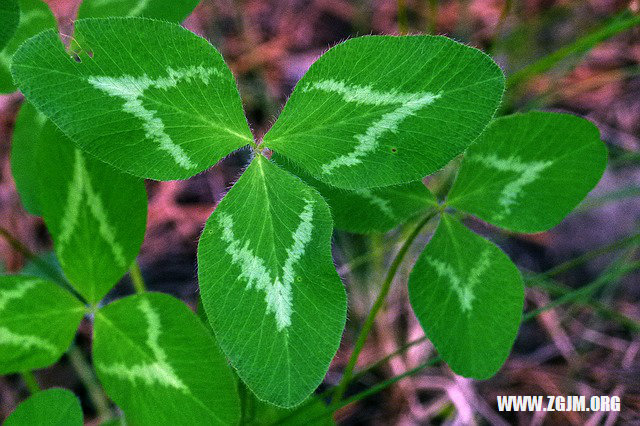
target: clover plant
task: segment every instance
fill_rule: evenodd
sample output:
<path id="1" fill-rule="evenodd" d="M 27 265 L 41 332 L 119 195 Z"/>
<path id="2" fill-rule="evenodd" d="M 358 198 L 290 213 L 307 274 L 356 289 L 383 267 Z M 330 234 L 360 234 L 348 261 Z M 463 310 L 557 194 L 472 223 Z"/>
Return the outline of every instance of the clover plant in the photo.
<path id="1" fill-rule="evenodd" d="M 606 164 L 606 151 L 594 124 L 566 113 L 534 112 L 494 118 L 504 91 L 504 74 L 491 58 L 478 50 L 440 36 L 366 36 L 345 41 L 324 53 L 300 80 L 275 124 L 262 140 L 255 141 L 245 117 L 234 77 L 218 51 L 209 42 L 174 23 L 130 16 L 143 14 L 169 20 L 183 19 L 195 1 L 170 10 L 163 1 L 138 3 L 106 11 L 98 0 L 80 7 L 80 18 L 118 14 L 127 17 L 78 19 L 67 47 L 52 27 L 28 40 L 13 54 L 12 77 L 26 99 L 16 123 L 12 160 L 14 175 L 26 209 L 45 218 L 65 279 L 60 282 L 29 276 L 0 277 L 0 370 L 2 374 L 32 370 L 52 364 L 67 350 L 84 315 L 93 321 L 93 364 L 103 388 L 132 424 L 238 424 L 243 388 L 255 395 L 264 415 L 274 418 L 307 400 L 320 385 L 338 348 L 347 318 L 347 293 L 332 261 L 331 240 L 333 228 L 359 233 L 383 232 L 413 220 L 419 224 L 408 241 L 409 245 L 429 221 L 440 221 L 433 236 L 420 255 L 408 281 L 411 305 L 426 334 L 455 373 L 482 380 L 495 374 L 508 356 L 520 324 L 524 297 L 521 273 L 500 248 L 467 228 L 461 219 L 470 214 L 498 227 L 517 232 L 541 232 L 558 224 L 598 182 Z M 145 233 L 147 200 L 142 179 L 184 180 L 213 166 L 224 157 L 248 145 L 252 152 L 251 161 L 207 221 L 198 245 L 198 276 L 206 326 L 185 304 L 169 295 L 144 292 L 105 304 L 104 297 L 133 264 Z M 57 405 L 68 412 L 69 423 L 81 424 L 76 399 L 61 389 L 38 393 L 20 406 L 6 424 L 27 424 Z M 464 154 L 453 188 L 441 200 L 434 197 L 421 180 Z M 350 375 L 366 335 L 365 331 L 345 375 Z M 15 21 L 15 9 L 10 3 L 0 18 Z M 5 43 L 12 26 L 0 38 Z"/>

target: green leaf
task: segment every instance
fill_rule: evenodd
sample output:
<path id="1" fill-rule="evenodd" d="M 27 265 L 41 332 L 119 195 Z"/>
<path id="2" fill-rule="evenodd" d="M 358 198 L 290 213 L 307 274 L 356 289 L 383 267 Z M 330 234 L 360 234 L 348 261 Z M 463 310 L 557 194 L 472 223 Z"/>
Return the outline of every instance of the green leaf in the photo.
<path id="1" fill-rule="evenodd" d="M 504 75 L 491 58 L 480 51 L 441 36 L 368 36 L 353 39 L 332 48 L 314 63 L 298 84 L 276 123 L 264 138 L 266 146 L 294 161 L 313 176 L 331 185 L 348 189 L 382 186 L 416 181 L 439 169 L 464 150 L 480 133 L 490 121 L 500 102 L 504 84 Z"/>
<path id="2" fill-rule="evenodd" d="M 24 266 L 19 272 L 23 275 L 28 275 L 50 280 L 59 284 L 67 283 L 62 269 L 54 251 L 47 251 L 36 254 L 34 258 L 27 260 Z M 60 282 L 55 280 L 60 278 Z"/>
<path id="3" fill-rule="evenodd" d="M 38 199 L 40 190 L 39 167 L 35 160 L 37 144 L 40 138 L 42 129 L 46 121 L 46 117 L 35 109 L 29 102 L 25 101 L 21 107 L 15 124 L 11 148 L 11 168 L 14 179 L 20 198 L 25 209 L 30 213 L 37 216 L 42 214 Z"/>
<path id="4" fill-rule="evenodd" d="M 112 165 L 137 176 L 161 180 L 169 180 L 187 178 L 211 166 L 234 150 L 250 143 L 252 136 L 246 121 L 234 79 L 219 53 L 208 42 L 176 24 L 140 18 L 79 19 L 76 24 L 72 51 L 68 54 L 54 31 L 47 31 L 27 41 L 16 54 L 12 70 L 16 81 L 28 100 L 47 116 L 84 151 Z"/>
<path id="5" fill-rule="evenodd" d="M 0 375 L 42 368 L 54 364 L 68 348 L 84 315 L 84 306 L 72 295 L 51 282 L 34 276 L 0 276 Z"/>
<path id="6" fill-rule="evenodd" d="M 97 374 L 107 393 L 124 411 L 128 423 L 139 425 L 173 424 L 180 425 L 205 424 L 236 424 L 239 419 L 239 403 L 236 386 L 230 368 L 211 335 L 190 309 L 183 303 L 169 295 L 158 293 L 149 293 L 128 297 L 107 305 L 96 313 L 93 353 Z"/>
<path id="7" fill-rule="evenodd" d="M 458 176 L 448 197 L 448 205 L 473 214 L 494 225 L 518 232 L 537 232 L 547 230 L 558 224 L 586 195 L 599 181 L 606 167 L 607 153 L 596 126 L 584 119 L 570 115 L 544 112 L 531 112 L 500 118 L 494 121 L 480 138 L 467 150 Z"/>
<path id="8" fill-rule="evenodd" d="M 56 21 L 47 4 L 40 0 L 18 0 L 20 11 L 20 20 L 17 28 L 13 36 L 0 52 L 0 93 L 9 93 L 17 90 L 11 75 L 10 68 L 13 54 L 24 41 L 43 30 L 56 28 Z M 3 3 L 7 0 L 2 0 Z"/>
<path id="9" fill-rule="evenodd" d="M 45 222 L 53 238 L 55 251 L 65 274 L 75 289 L 91 303 L 98 302 L 127 271 L 138 253 L 144 236 L 146 225 L 147 199 L 143 181 L 119 171 L 82 153 L 49 121 L 44 127 L 38 149 L 38 159 L 41 188 L 39 200 Z"/>
<path id="10" fill-rule="evenodd" d="M 167 21 L 180 22 L 188 16 L 198 4 L 200 0 L 182 0 L 178 1 L 172 0 L 83 0 L 78 13 L 78 18 L 101 18 L 115 16 L 126 16 L 130 17 L 141 16 Z"/>
<path id="11" fill-rule="evenodd" d="M 199 279 L 203 304 L 218 341 L 242 379 L 259 398 L 283 407 L 290 407 L 300 403 L 320 384 L 339 345 L 346 318 L 346 298 L 345 291 L 333 264 L 330 244 L 332 224 L 329 210 L 321 195 L 259 154 L 224 198 L 208 221 L 201 237 L 198 250 Z"/>
<path id="12" fill-rule="evenodd" d="M 3 49 L 16 32 L 20 17 L 20 9 L 17 0 L 4 0 L 0 5 L 0 49 Z"/>
<path id="13" fill-rule="evenodd" d="M 427 336 L 454 372 L 463 376 L 484 380 L 497 372 L 507 358 L 516 336 L 520 323 L 524 297 L 523 282 L 518 269 L 500 249 L 471 231 L 450 216 L 444 215 L 433 237 L 419 258 L 410 276 L 409 285 L 410 303 Z"/>
<path id="14" fill-rule="evenodd" d="M 349 232 L 365 234 L 375 232 L 386 232 L 405 222 L 414 216 L 437 204 L 436 199 L 421 181 L 394 186 L 348 190 L 330 186 L 312 177 L 284 157 L 274 153 L 271 159 L 277 164 L 301 178 L 308 184 L 314 187 L 325 199 L 332 213 L 335 228 Z"/>
<path id="15" fill-rule="evenodd" d="M 77 397 L 71 392 L 65 389 L 53 388 L 36 393 L 21 403 L 5 422 L 3 426 L 31 426 L 35 425 L 42 426 L 83 426 L 83 415 L 80 403 Z"/>
<path id="16" fill-rule="evenodd" d="M 298 412 L 298 407 L 291 409 L 286 409 L 269 404 L 258 399 L 251 395 L 246 415 L 247 419 L 246 423 L 251 426 L 269 426 L 273 425 L 286 426 L 296 426 L 300 425 L 315 426 L 332 426 L 336 424 L 333 418 L 333 413 L 327 410 L 327 405 L 320 399 L 314 396 L 303 402 L 304 407 Z"/>

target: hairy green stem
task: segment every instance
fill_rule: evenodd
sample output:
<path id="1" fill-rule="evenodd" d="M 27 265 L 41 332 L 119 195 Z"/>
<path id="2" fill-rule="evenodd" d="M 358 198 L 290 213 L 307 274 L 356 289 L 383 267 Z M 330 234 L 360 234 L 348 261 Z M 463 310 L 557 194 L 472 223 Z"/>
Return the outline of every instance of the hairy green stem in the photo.
<path id="1" fill-rule="evenodd" d="M 424 226 L 437 214 L 437 210 L 433 210 L 422 219 L 408 237 L 393 260 L 379 294 L 374 303 L 365 321 L 362 329 L 356 341 L 355 346 L 344 372 L 341 380 L 337 387 L 334 395 L 332 399 L 332 403 L 338 403 L 342 398 L 350 381 L 361 351 L 373 326 L 376 316 L 382 307 L 397 272 L 404 258 L 410 247 L 421 231 Z"/>
<path id="2" fill-rule="evenodd" d="M 401 35 L 407 35 L 409 27 L 408 22 L 408 18 L 406 4 L 406 0 L 397 0 L 397 10 L 398 30 Z"/>
<path id="3" fill-rule="evenodd" d="M 590 284 L 573 291 L 560 285 L 550 277 L 570 269 L 596 257 L 631 245 L 638 239 L 638 235 L 633 235 L 622 240 L 591 251 L 561 264 L 545 272 L 533 276 L 527 280 L 527 285 L 540 287 L 560 297 L 552 301 L 548 304 L 523 316 L 522 322 L 529 321 L 546 311 L 567 303 L 579 301 L 606 285 L 637 269 L 640 269 L 640 262 L 635 262 L 622 266 L 620 262 L 616 262 L 600 277 Z M 442 358 L 436 357 L 428 362 L 407 372 L 372 387 L 344 401 L 336 402 L 333 406 L 336 410 L 374 394 L 402 379 L 418 372 L 427 366 L 436 364 Z M 370 372 L 383 365 L 393 358 L 403 353 L 410 348 L 427 340 L 426 335 L 408 343 L 363 369 L 352 376 L 347 385 L 351 384 Z M 617 312 L 596 301 L 589 301 L 589 305 L 594 307 L 597 312 L 616 321 L 634 331 L 640 330 L 640 323 Z M 277 420 L 280 422 L 294 418 L 308 411 L 315 401 L 311 399 L 292 412 Z M 322 399 L 337 391 L 339 385 L 328 389 L 317 396 Z M 330 411 L 326 411 L 323 415 L 328 415 Z"/>
<path id="4" fill-rule="evenodd" d="M 503 6 L 497 23 L 494 32 L 493 36 L 487 49 L 487 53 L 491 56 L 494 51 L 505 23 L 506 19 L 510 13 L 513 5 L 513 0 L 504 0 Z"/>
<path id="5" fill-rule="evenodd" d="M 31 394 L 34 394 L 40 391 L 41 389 L 35 376 L 33 372 L 31 371 L 26 371 L 21 373 L 21 376 L 27 388 Z"/>
<path id="6" fill-rule="evenodd" d="M 91 366 L 86 359 L 80 348 L 74 344 L 66 351 L 70 362 L 78 374 L 79 378 L 85 386 L 90 399 L 97 412 L 99 418 L 103 421 L 109 420 L 112 416 L 109 402 Z"/>
<path id="7" fill-rule="evenodd" d="M 531 64 L 514 73 L 507 78 L 506 87 L 509 89 L 527 82 L 530 79 L 549 70 L 563 60 L 571 56 L 586 53 L 601 42 L 640 24 L 640 15 L 624 11 L 596 29 L 581 37 L 572 43 L 559 49 Z"/>
<path id="8" fill-rule="evenodd" d="M 130 269 L 130 275 L 133 286 L 137 294 L 144 294 L 146 291 L 146 286 L 138 263 L 136 259 L 133 263 Z"/>
<path id="9" fill-rule="evenodd" d="M 621 266 L 619 262 L 615 262 L 609 270 L 590 284 L 567 294 L 549 303 L 542 308 L 531 311 L 523 316 L 522 321 L 523 323 L 531 320 L 546 311 L 589 295 L 608 284 L 620 278 L 633 271 L 640 269 L 640 261 L 636 261 Z M 343 401 L 332 403 L 329 409 L 333 412 L 350 404 L 359 401 L 384 389 L 397 382 L 441 361 L 441 357 L 438 356 L 431 359 L 423 364 L 408 371 L 371 387 Z M 379 365 L 401 352 L 405 351 L 409 347 L 426 340 L 426 336 L 410 342 L 395 352 L 390 354 L 373 364 L 365 370 L 369 371 Z"/>
<path id="10" fill-rule="evenodd" d="M 62 273 L 34 253 L 25 245 L 12 235 L 9 231 L 4 228 L 0 227 L 0 237 L 4 238 L 11 247 L 25 258 L 32 262 L 55 283 L 71 293 L 83 303 L 88 304 L 85 298 L 81 295 L 71 286 Z"/>
<path id="11" fill-rule="evenodd" d="M 426 0 L 427 6 L 427 33 L 432 34 L 436 34 L 437 30 L 438 8 L 438 0 Z"/>

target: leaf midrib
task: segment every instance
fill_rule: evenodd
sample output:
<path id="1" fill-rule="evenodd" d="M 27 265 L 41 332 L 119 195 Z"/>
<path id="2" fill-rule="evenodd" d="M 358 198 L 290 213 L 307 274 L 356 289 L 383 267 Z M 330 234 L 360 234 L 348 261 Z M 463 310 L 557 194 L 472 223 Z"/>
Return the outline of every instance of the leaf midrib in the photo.
<path id="1" fill-rule="evenodd" d="M 208 117 L 201 114 L 195 114 L 189 113 L 181 109 L 174 105 L 164 103 L 155 99 L 149 97 L 142 94 L 140 98 L 148 102 L 163 106 L 176 111 L 183 115 L 195 118 L 209 127 L 212 127 L 224 131 L 229 134 L 249 143 L 253 142 L 253 138 L 239 133 L 233 130 L 208 120 Z M 20 64 L 15 67 L 27 68 L 37 70 L 44 70 L 48 73 L 43 73 L 38 77 L 42 77 L 47 74 L 58 74 L 70 77 L 78 81 L 85 83 L 85 80 L 72 73 L 57 70 L 43 67 L 23 64 Z"/>

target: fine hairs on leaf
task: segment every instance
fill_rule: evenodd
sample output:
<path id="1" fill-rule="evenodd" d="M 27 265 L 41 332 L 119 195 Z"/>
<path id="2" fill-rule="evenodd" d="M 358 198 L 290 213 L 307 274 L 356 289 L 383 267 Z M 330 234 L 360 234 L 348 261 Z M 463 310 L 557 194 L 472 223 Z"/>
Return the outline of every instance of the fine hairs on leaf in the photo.
<path id="1" fill-rule="evenodd" d="M 221 55 L 210 43 L 175 23 L 184 18 L 197 2 L 84 0 L 69 50 L 52 27 L 23 42 L 14 54 L 10 72 L 26 99 L 17 120 L 11 164 L 21 199 L 30 213 L 43 216 L 67 284 L 84 300 L 50 281 L 21 275 L 0 277 L 0 371 L 9 374 L 52 365 L 66 351 L 84 314 L 93 325 L 92 361 L 99 383 L 130 424 L 251 424 L 246 409 L 251 405 L 258 420 L 275 423 L 290 416 L 296 406 L 309 408 L 309 418 L 331 423 L 324 400 L 312 394 L 320 386 L 341 343 L 347 317 L 347 293 L 332 259 L 333 228 L 361 234 L 383 233 L 410 222 L 415 230 L 402 244 L 328 409 L 340 407 L 368 334 L 403 261 L 430 222 L 438 225 L 433 236 L 421 251 L 411 271 L 408 286 L 410 304 L 426 335 L 455 374 L 485 380 L 498 372 L 508 356 L 519 329 L 524 301 L 523 279 L 517 267 L 498 246 L 474 233 L 458 217 L 471 214 L 497 227 L 517 232 L 540 232 L 559 224 L 599 181 L 608 156 L 596 127 L 585 119 L 566 114 L 531 112 L 496 118 L 506 82 L 500 67 L 483 52 L 441 36 L 366 36 L 347 40 L 324 53 L 299 81 L 275 124 L 258 144 L 252 137 L 234 77 Z M 250 163 L 207 220 L 196 250 L 201 311 L 196 316 L 184 302 L 166 294 L 147 292 L 136 260 L 145 234 L 147 201 L 143 179 L 167 180 L 186 179 L 215 165 L 221 159 L 248 144 L 252 149 Z M 77 402 L 65 390 L 40 392 L 15 410 L 16 425 L 44 414 L 58 403 L 77 424 Z M 452 189 L 439 201 L 424 184 L 423 179 L 463 155 Z M 137 294 L 115 300 L 108 293 L 130 269 Z M 21 322 L 14 320 L 25 311 L 38 314 Z"/>

